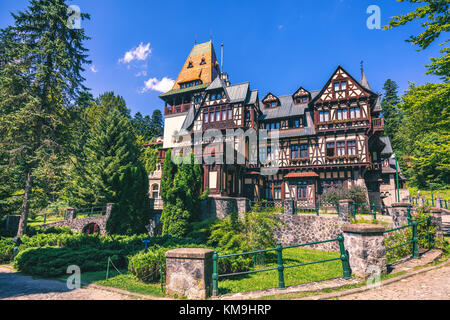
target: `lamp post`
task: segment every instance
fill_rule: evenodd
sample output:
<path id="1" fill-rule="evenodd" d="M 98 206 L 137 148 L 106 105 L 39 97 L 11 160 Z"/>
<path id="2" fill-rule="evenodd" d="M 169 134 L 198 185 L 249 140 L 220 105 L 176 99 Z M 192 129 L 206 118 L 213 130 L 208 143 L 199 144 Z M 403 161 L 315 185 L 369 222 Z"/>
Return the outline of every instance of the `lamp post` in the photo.
<path id="1" fill-rule="evenodd" d="M 399 176 L 398 167 L 397 156 L 395 152 L 394 154 L 395 159 L 396 173 L 396 187 L 397 191 L 396 189 L 397 197 L 397 202 L 400 202 L 399 187 Z"/>

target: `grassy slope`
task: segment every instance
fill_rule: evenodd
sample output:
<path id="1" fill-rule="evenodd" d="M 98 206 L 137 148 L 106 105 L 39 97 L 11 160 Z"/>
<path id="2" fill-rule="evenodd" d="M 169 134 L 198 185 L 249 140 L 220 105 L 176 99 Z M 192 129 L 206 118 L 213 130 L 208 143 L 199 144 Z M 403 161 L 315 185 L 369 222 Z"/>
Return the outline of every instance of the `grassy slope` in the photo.
<path id="1" fill-rule="evenodd" d="M 219 285 L 219 294 L 243 292 L 273 288 L 278 288 L 278 271 L 274 270 L 247 275 L 223 278 L 220 278 Z M 340 260 L 322 263 L 299 267 L 285 269 L 284 274 L 285 285 L 288 286 L 340 277 L 342 277 L 342 264 Z M 286 266 L 334 258 L 339 258 L 339 253 L 296 248 L 283 250 L 283 258 L 285 267 Z M 271 256 L 267 256 L 265 266 L 254 268 L 253 270 L 277 267 L 276 258 L 276 254 L 271 254 Z"/>

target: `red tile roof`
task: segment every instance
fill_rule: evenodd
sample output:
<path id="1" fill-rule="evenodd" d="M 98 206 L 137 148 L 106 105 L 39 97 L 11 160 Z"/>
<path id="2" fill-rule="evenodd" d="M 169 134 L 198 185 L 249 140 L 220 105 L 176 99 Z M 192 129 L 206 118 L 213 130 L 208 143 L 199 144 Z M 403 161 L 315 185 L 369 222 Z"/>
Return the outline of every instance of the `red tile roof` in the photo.
<path id="1" fill-rule="evenodd" d="M 319 177 L 319 175 L 317 173 L 313 172 L 293 172 L 295 173 L 290 173 L 284 176 L 284 178 L 296 178 L 313 177 Z"/>

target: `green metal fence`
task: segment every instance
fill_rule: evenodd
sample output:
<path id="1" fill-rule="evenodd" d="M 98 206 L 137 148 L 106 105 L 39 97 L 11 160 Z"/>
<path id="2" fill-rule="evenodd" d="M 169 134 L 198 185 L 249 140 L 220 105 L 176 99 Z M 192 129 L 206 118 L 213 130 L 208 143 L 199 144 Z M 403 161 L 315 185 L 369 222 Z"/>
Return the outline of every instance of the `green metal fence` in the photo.
<path id="1" fill-rule="evenodd" d="M 340 233 L 337 238 L 328 240 L 295 245 L 283 247 L 279 242 L 276 248 L 246 252 L 243 253 L 231 254 L 219 256 L 217 252 L 214 252 L 213 257 L 213 273 L 212 277 L 213 287 L 213 296 L 217 296 L 219 291 L 218 288 L 220 278 L 234 276 L 251 274 L 270 271 L 277 271 L 278 279 L 278 286 L 281 290 L 285 288 L 284 275 L 284 270 L 286 269 L 300 267 L 313 264 L 324 263 L 338 260 L 342 260 L 343 274 L 343 279 L 351 279 L 351 271 L 349 263 L 349 257 L 344 245 L 344 236 Z M 340 253 L 340 257 L 336 258 L 298 264 L 292 265 L 284 265 L 283 256 L 283 250 L 287 249 L 296 248 L 319 244 L 327 243 L 336 241 L 339 243 Z M 254 259 L 259 259 L 256 257 L 262 257 L 263 260 L 265 253 L 269 252 L 273 251 L 277 253 L 277 267 L 261 269 L 262 270 L 253 270 L 242 272 L 223 274 L 219 274 L 218 265 L 218 259 L 225 258 L 254 255 Z"/>
<path id="2" fill-rule="evenodd" d="M 83 208 L 75 209 L 74 214 L 74 218 L 81 218 L 98 216 L 102 216 L 106 214 L 106 206 L 98 205 L 94 205 L 94 206 Z"/>
<path id="3" fill-rule="evenodd" d="M 423 239 L 427 238 L 429 248 L 433 248 L 432 247 L 433 232 L 430 231 L 431 225 L 431 217 L 428 217 L 420 221 L 417 221 L 411 218 L 410 214 L 408 217 L 409 224 L 404 226 L 399 227 L 384 231 L 384 234 L 391 234 L 397 231 L 404 230 L 409 229 L 407 228 L 412 228 L 412 232 L 411 239 L 407 241 L 401 243 L 389 248 L 386 248 L 386 253 L 394 250 L 408 245 L 412 245 L 412 258 L 419 258 L 419 241 Z M 425 234 L 419 237 L 418 234 L 418 226 L 421 224 L 426 224 L 426 230 Z"/>

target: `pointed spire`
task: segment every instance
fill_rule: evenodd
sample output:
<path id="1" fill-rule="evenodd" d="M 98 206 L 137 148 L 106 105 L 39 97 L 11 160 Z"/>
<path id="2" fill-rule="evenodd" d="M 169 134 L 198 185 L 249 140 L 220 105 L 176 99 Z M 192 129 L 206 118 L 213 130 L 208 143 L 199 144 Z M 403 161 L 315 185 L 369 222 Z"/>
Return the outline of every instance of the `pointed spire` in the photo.
<path id="1" fill-rule="evenodd" d="M 361 85 L 370 90 L 372 90 L 365 75 L 364 70 L 363 61 L 361 61 Z"/>

